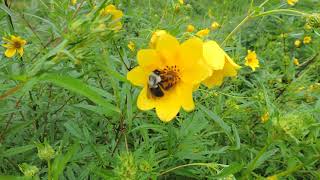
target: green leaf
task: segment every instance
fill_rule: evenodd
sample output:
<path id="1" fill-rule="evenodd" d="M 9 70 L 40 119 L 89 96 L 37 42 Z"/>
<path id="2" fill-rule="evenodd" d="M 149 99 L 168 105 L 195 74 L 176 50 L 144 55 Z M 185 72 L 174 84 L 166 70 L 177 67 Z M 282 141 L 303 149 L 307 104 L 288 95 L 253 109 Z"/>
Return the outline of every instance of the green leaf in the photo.
<path id="1" fill-rule="evenodd" d="M 0 156 L 5 157 L 9 157 L 19 154 L 23 153 L 27 151 L 29 151 L 35 148 L 35 146 L 33 145 L 25 145 L 27 146 L 23 146 L 11 148 L 4 151 L 3 154 L 0 155 Z"/>
<path id="2" fill-rule="evenodd" d="M 232 175 L 238 172 L 242 169 L 243 166 L 241 164 L 237 163 L 234 163 L 229 166 L 223 169 L 218 175 L 214 176 L 216 178 L 221 178 L 226 177 L 230 175 Z"/>
<path id="3" fill-rule="evenodd" d="M 115 106 L 107 102 L 107 99 L 105 99 L 98 95 L 95 90 L 91 90 L 93 89 L 88 85 L 79 80 L 69 76 L 65 76 L 54 74 L 45 74 L 41 76 L 41 80 L 45 81 L 50 82 L 56 85 L 67 89 L 78 94 L 82 95 L 86 97 L 95 103 L 99 105 L 108 110 L 120 113 L 120 110 Z"/>

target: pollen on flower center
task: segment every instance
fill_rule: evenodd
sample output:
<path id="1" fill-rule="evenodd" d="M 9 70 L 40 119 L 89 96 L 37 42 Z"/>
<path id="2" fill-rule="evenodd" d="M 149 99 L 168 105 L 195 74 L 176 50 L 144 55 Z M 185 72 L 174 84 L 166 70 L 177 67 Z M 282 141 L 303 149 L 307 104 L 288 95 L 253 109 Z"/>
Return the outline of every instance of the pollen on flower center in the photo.
<path id="1" fill-rule="evenodd" d="M 21 48 L 22 44 L 20 42 L 16 41 L 13 43 L 13 44 L 16 49 L 17 49 Z"/>
<path id="2" fill-rule="evenodd" d="M 161 84 L 161 85 L 164 90 L 168 90 L 178 83 L 179 82 L 181 78 L 180 77 L 180 69 L 175 65 L 173 66 L 167 66 L 162 70 L 160 70 Z"/>

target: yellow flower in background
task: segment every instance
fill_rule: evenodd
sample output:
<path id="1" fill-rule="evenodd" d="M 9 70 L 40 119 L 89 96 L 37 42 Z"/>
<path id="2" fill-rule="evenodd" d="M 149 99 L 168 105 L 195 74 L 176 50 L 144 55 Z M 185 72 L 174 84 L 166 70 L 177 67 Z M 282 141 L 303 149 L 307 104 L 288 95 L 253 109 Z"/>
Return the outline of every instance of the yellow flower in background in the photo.
<path id="1" fill-rule="evenodd" d="M 71 4 L 74 5 L 77 3 L 77 0 L 71 0 Z"/>
<path id="2" fill-rule="evenodd" d="M 187 32 L 193 32 L 195 29 L 195 27 L 191 24 L 190 23 L 187 27 Z"/>
<path id="3" fill-rule="evenodd" d="M 165 35 L 163 34 L 167 34 L 168 33 L 164 30 L 157 30 L 154 32 L 153 33 L 151 37 L 149 45 L 151 48 L 155 48 L 158 40 L 160 36 Z"/>
<path id="4" fill-rule="evenodd" d="M 297 66 L 301 65 L 300 64 L 298 59 L 296 58 L 294 58 L 293 63 Z"/>
<path id="5" fill-rule="evenodd" d="M 278 177 L 275 175 L 271 176 L 270 176 L 265 179 L 269 180 L 278 180 Z"/>
<path id="6" fill-rule="evenodd" d="M 184 3 L 184 0 L 178 0 L 181 5 L 185 4 Z"/>
<path id="7" fill-rule="evenodd" d="M 287 3 L 292 6 L 293 6 L 299 1 L 297 0 L 287 0 Z"/>
<path id="8" fill-rule="evenodd" d="M 115 7 L 115 6 L 111 4 L 112 5 L 109 5 L 104 8 L 100 11 L 100 15 L 102 16 L 106 16 L 110 15 L 112 20 L 111 27 L 112 28 L 115 30 L 120 30 L 122 27 L 122 23 L 120 21 L 121 17 L 122 19 L 123 13 L 123 12 Z"/>
<path id="9" fill-rule="evenodd" d="M 21 57 L 24 53 L 24 47 L 27 42 L 25 40 L 18 36 L 11 35 L 10 38 L 11 39 L 5 38 L 3 38 L 3 41 L 6 43 L 2 45 L 4 47 L 8 49 L 5 52 L 5 56 L 9 58 L 13 57 L 16 53 L 17 51 Z"/>
<path id="10" fill-rule="evenodd" d="M 299 40 L 295 40 L 294 44 L 296 48 L 297 46 L 297 48 L 301 46 L 301 41 Z"/>
<path id="11" fill-rule="evenodd" d="M 258 66 L 259 68 L 259 59 L 258 61 L 257 56 L 255 52 L 255 51 L 248 50 L 248 53 L 245 59 L 246 59 L 245 65 L 251 67 L 251 68 L 254 72 Z"/>
<path id="12" fill-rule="evenodd" d="M 205 63 L 203 59 L 203 42 L 198 38 L 192 38 L 180 44 L 177 39 L 169 34 L 165 33 L 158 37 L 155 48 L 149 49 L 143 49 L 138 51 L 137 58 L 139 65 L 127 73 L 127 79 L 133 84 L 143 88 L 138 97 L 137 104 L 138 108 L 142 110 L 150 110 L 154 108 L 158 117 L 163 121 L 167 122 L 172 120 L 175 117 L 182 107 L 185 111 L 192 111 L 195 107 L 192 95 L 193 89 L 196 85 L 200 84 L 205 78 L 211 75 L 211 71 Z"/>
<path id="13" fill-rule="evenodd" d="M 269 112 L 267 112 L 261 116 L 261 121 L 262 123 L 266 123 L 268 121 L 270 117 Z"/>
<path id="14" fill-rule="evenodd" d="M 218 44 L 214 41 L 208 41 L 204 43 L 203 50 L 203 56 L 205 60 L 205 61 L 212 70 L 213 71 L 211 76 L 207 77 L 203 82 L 203 84 L 210 88 L 214 86 L 218 86 L 222 84 L 224 78 L 227 77 L 233 77 L 237 75 L 237 70 L 241 67 L 235 63 Z"/>
<path id="15" fill-rule="evenodd" d="M 214 30 L 218 29 L 219 27 L 220 29 L 220 24 L 217 22 L 213 22 L 211 25 L 211 29 Z"/>
<path id="16" fill-rule="evenodd" d="M 130 41 L 127 46 L 128 46 L 128 47 L 132 52 L 135 51 L 135 44 L 131 41 Z"/>
<path id="17" fill-rule="evenodd" d="M 308 44 L 311 43 L 312 39 L 311 36 L 306 36 L 305 38 L 304 36 L 303 42 L 304 44 Z"/>
<path id="18" fill-rule="evenodd" d="M 207 36 L 210 32 L 211 31 L 207 28 L 205 29 L 203 29 L 197 32 L 196 35 L 200 37 L 202 37 Z"/>

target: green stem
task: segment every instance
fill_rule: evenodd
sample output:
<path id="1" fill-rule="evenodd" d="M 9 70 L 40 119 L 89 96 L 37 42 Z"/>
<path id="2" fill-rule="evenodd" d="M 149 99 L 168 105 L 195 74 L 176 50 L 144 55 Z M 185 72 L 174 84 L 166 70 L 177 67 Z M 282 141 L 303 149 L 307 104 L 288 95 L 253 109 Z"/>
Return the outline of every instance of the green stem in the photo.
<path id="1" fill-rule="evenodd" d="M 284 14 L 296 16 L 306 16 L 309 14 L 298 11 L 289 9 L 275 9 L 277 10 L 272 10 L 264 12 L 254 16 L 252 17 L 257 17 L 269 15 L 276 14 Z"/>
<path id="2" fill-rule="evenodd" d="M 166 174 L 177 169 L 185 167 L 194 166 L 199 166 L 212 167 L 212 163 L 189 163 L 191 164 L 186 164 L 175 167 L 165 171 L 159 174 L 159 176 Z"/>
<path id="3" fill-rule="evenodd" d="M 51 173 L 52 175 L 51 168 L 51 161 L 49 160 L 47 161 L 48 169 L 48 180 L 52 180 L 52 176 Z"/>

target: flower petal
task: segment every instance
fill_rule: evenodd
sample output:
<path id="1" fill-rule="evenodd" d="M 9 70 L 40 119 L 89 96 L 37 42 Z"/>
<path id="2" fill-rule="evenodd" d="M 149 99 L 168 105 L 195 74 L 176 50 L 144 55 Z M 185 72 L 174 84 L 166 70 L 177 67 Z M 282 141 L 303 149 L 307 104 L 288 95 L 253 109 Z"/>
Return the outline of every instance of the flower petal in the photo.
<path id="1" fill-rule="evenodd" d="M 182 43 L 180 47 L 181 47 L 180 56 L 181 61 L 182 65 L 186 68 L 191 68 L 196 63 L 200 60 L 202 59 L 203 51 L 203 43 L 201 39 L 197 38 L 192 38 Z"/>
<path id="2" fill-rule="evenodd" d="M 179 45 L 180 47 L 178 40 L 174 37 L 170 35 L 165 33 L 160 36 L 159 37 L 156 44 L 156 50 L 158 51 L 165 62 L 165 64 L 170 66 L 176 64 L 177 57 L 179 50 Z"/>
<path id="3" fill-rule="evenodd" d="M 156 100 L 151 98 L 148 98 L 148 88 L 145 86 L 140 93 L 138 97 L 137 103 L 137 107 L 141 110 L 149 110 L 154 108 L 156 104 Z"/>
<path id="4" fill-rule="evenodd" d="M 208 88 L 212 88 L 214 86 L 220 86 L 222 84 L 224 76 L 224 74 L 223 70 L 216 70 L 218 71 L 213 71 L 212 75 L 205 80 L 204 79 L 203 84 L 207 86 Z"/>
<path id="5" fill-rule="evenodd" d="M 241 67 L 235 63 L 229 56 L 226 56 L 226 62 L 223 70 L 224 76 L 228 76 L 232 77 L 237 75 L 237 70 Z"/>
<path id="6" fill-rule="evenodd" d="M 24 52 L 24 50 L 21 46 L 21 48 L 17 49 L 17 53 L 18 52 L 20 56 L 23 56 Z"/>
<path id="7" fill-rule="evenodd" d="M 5 52 L 5 56 L 9 58 L 13 57 L 15 55 L 16 51 L 16 49 L 14 48 L 8 48 Z"/>
<path id="8" fill-rule="evenodd" d="M 203 48 L 203 54 L 204 58 L 209 65 L 214 69 L 212 70 L 218 70 L 223 69 L 225 62 L 225 56 L 226 54 L 219 46 L 215 41 L 207 41 L 209 42 L 205 42 Z"/>
<path id="9" fill-rule="evenodd" d="M 178 113 L 181 107 L 181 98 L 179 98 L 179 94 L 177 91 L 178 88 L 175 88 L 165 93 L 165 96 L 157 100 L 156 108 L 156 112 L 161 121 L 167 122 L 171 121 Z"/>
<path id="10" fill-rule="evenodd" d="M 182 81 L 186 83 L 196 85 L 194 84 L 199 84 L 204 80 L 211 75 L 212 71 L 208 65 L 203 62 L 203 60 L 199 60 L 197 63 L 193 64 L 193 65 L 191 68 L 185 69 L 182 71 L 182 75 L 181 77 Z"/>
<path id="11" fill-rule="evenodd" d="M 137 56 L 138 64 L 141 66 L 145 67 L 149 67 L 154 70 L 154 69 L 159 68 L 160 68 L 159 65 L 160 67 L 162 63 L 161 62 L 160 57 L 157 52 L 156 50 L 152 49 L 143 49 L 139 51 L 138 50 Z"/>
<path id="12" fill-rule="evenodd" d="M 137 86 L 141 86 L 142 87 L 147 83 L 149 74 L 151 73 L 149 70 L 149 72 L 144 69 L 143 67 L 139 66 L 137 66 L 127 73 L 127 79 L 133 84 Z"/>
<path id="13" fill-rule="evenodd" d="M 182 104 L 182 108 L 186 111 L 190 111 L 194 110 L 195 106 L 193 99 L 192 94 L 194 87 L 193 85 L 188 84 L 184 83 L 180 83 L 178 88 L 179 88 L 180 97 Z"/>

